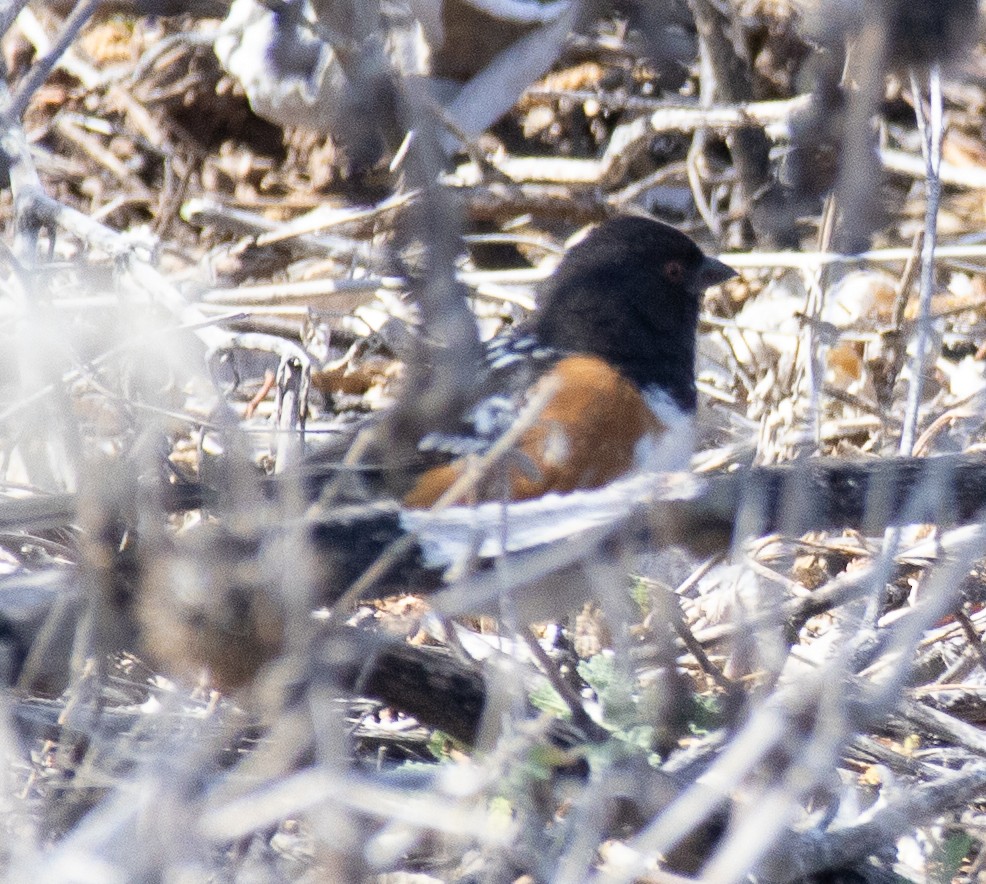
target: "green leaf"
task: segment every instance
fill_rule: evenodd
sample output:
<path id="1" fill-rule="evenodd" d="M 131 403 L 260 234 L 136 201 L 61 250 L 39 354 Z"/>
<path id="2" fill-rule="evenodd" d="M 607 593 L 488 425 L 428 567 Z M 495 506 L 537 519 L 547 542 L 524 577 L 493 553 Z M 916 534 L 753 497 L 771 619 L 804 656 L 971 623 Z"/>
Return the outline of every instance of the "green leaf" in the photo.
<path id="1" fill-rule="evenodd" d="M 566 719 L 570 718 L 570 709 L 561 697 L 547 681 L 540 684 L 529 693 L 529 701 L 538 709 L 559 718 Z"/>
<path id="2" fill-rule="evenodd" d="M 955 831 L 942 839 L 932 853 L 929 864 L 934 870 L 935 880 L 950 881 L 958 875 L 976 840 L 964 831 Z"/>
<path id="3" fill-rule="evenodd" d="M 638 724 L 636 703 L 632 678 L 621 668 L 616 665 L 614 657 L 610 654 L 602 653 L 578 664 L 578 673 L 594 691 L 602 708 L 604 722 L 611 727 L 618 729 Z"/>

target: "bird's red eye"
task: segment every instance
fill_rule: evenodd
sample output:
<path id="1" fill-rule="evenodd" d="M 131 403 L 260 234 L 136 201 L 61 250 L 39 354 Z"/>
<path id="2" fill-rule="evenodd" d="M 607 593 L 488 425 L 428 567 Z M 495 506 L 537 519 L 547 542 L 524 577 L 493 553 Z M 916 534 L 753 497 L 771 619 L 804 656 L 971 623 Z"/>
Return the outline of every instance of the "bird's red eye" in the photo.
<path id="1" fill-rule="evenodd" d="M 681 261 L 675 260 L 669 260 L 663 266 L 663 272 L 667 280 L 674 283 L 678 283 L 684 280 L 685 272 L 684 266 Z"/>

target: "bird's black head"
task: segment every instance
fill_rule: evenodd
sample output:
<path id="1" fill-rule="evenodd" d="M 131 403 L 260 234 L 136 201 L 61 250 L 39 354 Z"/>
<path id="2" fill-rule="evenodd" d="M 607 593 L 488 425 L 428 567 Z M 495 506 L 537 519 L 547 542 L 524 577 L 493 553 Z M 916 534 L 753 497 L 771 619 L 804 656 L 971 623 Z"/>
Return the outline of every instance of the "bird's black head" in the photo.
<path id="1" fill-rule="evenodd" d="M 596 355 L 607 360 L 643 389 L 661 387 L 682 409 L 695 409 L 694 359 L 696 332 L 701 298 L 706 288 L 734 276 L 736 271 L 705 255 L 692 239 L 669 225 L 643 217 L 625 216 L 605 221 L 571 249 L 539 293 L 538 309 L 530 321 L 533 332 L 546 344 L 564 351 Z"/>

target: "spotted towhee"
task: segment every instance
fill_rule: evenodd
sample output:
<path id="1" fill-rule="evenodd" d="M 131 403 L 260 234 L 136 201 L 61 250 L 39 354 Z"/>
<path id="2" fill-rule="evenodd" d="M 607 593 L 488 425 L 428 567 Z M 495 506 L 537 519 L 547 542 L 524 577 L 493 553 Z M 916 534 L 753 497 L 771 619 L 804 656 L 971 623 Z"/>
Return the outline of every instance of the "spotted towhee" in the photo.
<path id="1" fill-rule="evenodd" d="M 697 323 L 703 291 L 736 275 L 734 270 L 704 253 L 692 239 L 669 225 L 644 217 L 624 216 L 605 221 L 574 246 L 538 293 L 537 309 L 527 321 L 488 343 L 480 398 L 466 415 L 460 433 L 427 437 L 423 446 L 449 460 L 422 473 L 403 501 L 409 508 L 433 506 L 466 468 L 466 454 L 482 452 L 511 427 L 524 404 L 544 391 L 541 413 L 518 437 L 511 456 L 468 493 L 474 500 L 528 500 L 548 493 L 597 488 L 631 472 L 685 469 L 692 453 L 696 390 L 694 374 Z"/>

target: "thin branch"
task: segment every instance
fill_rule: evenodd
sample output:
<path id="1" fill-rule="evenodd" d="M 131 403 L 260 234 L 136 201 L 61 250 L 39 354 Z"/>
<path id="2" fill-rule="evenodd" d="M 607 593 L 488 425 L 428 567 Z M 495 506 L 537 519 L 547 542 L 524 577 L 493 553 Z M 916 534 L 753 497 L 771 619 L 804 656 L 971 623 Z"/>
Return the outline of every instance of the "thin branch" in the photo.
<path id="1" fill-rule="evenodd" d="M 19 15 L 23 8 L 27 6 L 30 0 L 7 0 L 4 8 L 0 16 L 0 37 L 7 34 Z"/>
<path id="2" fill-rule="evenodd" d="M 910 367 L 911 375 L 904 421 L 899 448 L 900 454 L 910 454 L 913 449 L 917 431 L 918 417 L 924 385 L 924 373 L 930 349 L 931 319 L 931 300 L 934 293 L 935 273 L 935 252 L 937 241 L 937 219 L 941 194 L 940 170 L 943 130 L 943 100 L 940 68 L 937 63 L 931 66 L 929 75 L 930 117 L 925 125 L 921 125 L 927 169 L 925 227 L 921 256 L 921 276 L 919 310 L 916 322 L 917 338 L 914 356 Z M 912 77 L 916 109 L 921 107 L 921 94 L 917 86 L 916 77 Z M 918 112 L 919 125 L 923 119 L 923 113 Z"/>
<path id="3" fill-rule="evenodd" d="M 62 29 L 48 54 L 43 58 L 36 62 L 22 81 L 12 101 L 9 112 L 12 118 L 20 120 L 32 98 L 48 78 L 63 55 L 93 14 L 101 6 L 102 0 L 85 0 L 75 7 L 63 24 Z"/>

